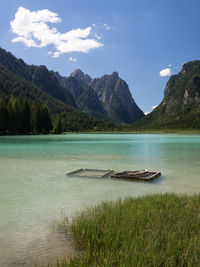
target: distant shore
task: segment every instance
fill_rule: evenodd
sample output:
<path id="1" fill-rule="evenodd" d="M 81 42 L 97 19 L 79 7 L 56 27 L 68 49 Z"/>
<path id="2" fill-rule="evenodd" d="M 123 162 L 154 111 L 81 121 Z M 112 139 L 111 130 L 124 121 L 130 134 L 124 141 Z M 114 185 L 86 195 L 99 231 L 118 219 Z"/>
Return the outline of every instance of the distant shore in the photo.
<path id="1" fill-rule="evenodd" d="M 50 133 L 48 134 L 34 134 L 30 133 L 22 134 L 17 133 L 15 134 L 0 134 L 0 136 L 22 136 L 26 135 L 29 136 L 33 136 L 46 135 L 46 136 L 50 135 L 54 135 L 71 134 L 200 134 L 200 130 L 187 130 L 171 129 L 165 130 L 159 129 L 161 130 L 140 130 L 114 131 L 94 131 L 90 130 L 88 131 L 84 131 L 64 132 L 57 134 Z"/>
<path id="2" fill-rule="evenodd" d="M 91 133 L 93 134 L 98 133 L 119 134 L 168 134 L 166 133 L 173 134 L 179 133 L 188 134 L 200 134 L 200 130 L 135 130 L 133 131 L 101 131 L 96 131 L 78 132 L 75 133 Z M 66 132 L 66 134 L 68 133 L 70 132 Z M 74 133 L 76 132 L 72 132 L 70 133 Z M 63 134 L 65 134 L 64 132 Z"/>

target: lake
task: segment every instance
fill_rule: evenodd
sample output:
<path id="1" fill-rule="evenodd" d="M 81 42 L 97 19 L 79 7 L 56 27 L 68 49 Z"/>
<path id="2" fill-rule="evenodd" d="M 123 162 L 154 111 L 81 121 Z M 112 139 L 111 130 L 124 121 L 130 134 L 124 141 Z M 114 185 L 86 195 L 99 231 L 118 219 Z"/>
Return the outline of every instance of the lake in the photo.
<path id="1" fill-rule="evenodd" d="M 148 194 L 170 192 L 191 194 L 200 192 L 200 135 L 156 134 L 69 134 L 65 135 L 33 136 L 20 136 L 0 137 L 0 266 L 26 266 L 33 262 L 45 263 L 57 258 L 65 257 L 67 242 L 64 234 L 58 226 L 64 214 L 70 219 L 87 206 L 94 205 L 103 200 L 113 200 L 130 196 L 136 196 Z M 141 169 L 146 169 L 154 171 L 161 171 L 162 176 L 151 183 L 135 182 L 116 180 L 108 178 L 82 178 L 66 176 L 66 173 L 80 168 L 86 168 L 113 169 L 117 171 Z"/>

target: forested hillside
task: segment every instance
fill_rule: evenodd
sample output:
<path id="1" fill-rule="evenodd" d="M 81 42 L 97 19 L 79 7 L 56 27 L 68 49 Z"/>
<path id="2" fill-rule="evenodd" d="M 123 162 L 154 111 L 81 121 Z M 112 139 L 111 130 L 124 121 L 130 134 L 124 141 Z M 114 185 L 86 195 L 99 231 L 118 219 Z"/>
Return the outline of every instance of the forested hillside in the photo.
<path id="1" fill-rule="evenodd" d="M 48 93 L 48 90 L 44 90 L 43 86 L 36 85 L 36 82 L 29 81 L 28 76 L 30 79 L 30 75 L 29 71 L 31 67 L 26 68 L 27 65 L 21 60 L 15 58 L 12 54 L 8 53 L 4 50 L 0 49 L 0 94 L 0 99 L 2 100 L 0 103 L 0 109 L 4 110 L 5 104 L 3 98 L 4 96 L 13 97 L 20 102 L 22 98 L 30 104 L 30 106 L 35 104 L 39 106 L 45 105 L 49 111 L 49 112 L 53 125 L 55 120 L 60 122 L 61 127 L 61 131 L 81 131 L 96 130 L 100 131 L 107 130 L 112 130 L 118 128 L 114 124 L 105 122 L 105 121 L 93 118 L 85 113 L 80 111 L 68 104 Z M 27 129 L 23 130 L 23 127 L 14 131 L 14 126 L 12 130 L 9 128 L 3 128 L 2 123 L 1 127 L 1 133 L 27 133 Z M 31 129 L 30 129 L 32 133 L 40 133 L 41 131 Z M 7 62 L 8 67 L 2 64 L 2 58 L 5 65 Z M 53 81 L 54 79 L 58 82 L 52 73 Z M 7 104 L 11 101 L 7 100 Z M 0 120 L 3 121 L 3 116 Z M 44 129 L 42 132 L 46 132 Z M 59 88 L 61 88 L 59 84 Z"/>
<path id="2" fill-rule="evenodd" d="M 46 105 L 40 105 L 36 103 L 28 101 L 27 98 L 21 98 L 23 97 L 16 98 L 12 96 L 10 97 L 1 94 L 0 103 L 0 134 L 27 134 L 31 133 L 36 134 L 41 134 L 39 133 L 45 134 L 49 133 L 52 129 L 52 123 L 49 111 Z"/>

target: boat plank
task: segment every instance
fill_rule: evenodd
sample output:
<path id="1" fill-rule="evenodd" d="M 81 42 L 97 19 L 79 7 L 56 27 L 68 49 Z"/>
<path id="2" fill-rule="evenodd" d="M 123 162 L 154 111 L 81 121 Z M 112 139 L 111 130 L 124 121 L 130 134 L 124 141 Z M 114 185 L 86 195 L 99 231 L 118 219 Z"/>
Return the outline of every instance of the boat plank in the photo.
<path id="1" fill-rule="evenodd" d="M 130 180 L 147 181 L 151 181 L 160 176 L 161 174 L 161 172 L 151 172 L 144 170 L 146 171 L 141 172 L 137 171 L 138 172 L 132 171 L 125 171 L 120 173 L 116 173 L 112 175 L 111 174 L 111 178 L 127 179 Z"/>
<path id="2" fill-rule="evenodd" d="M 96 169 L 82 168 L 83 169 L 79 169 L 72 172 L 67 173 L 66 175 L 69 176 L 75 176 L 84 178 L 85 177 L 102 178 L 107 176 L 113 172 L 113 170 L 109 169 L 103 169 L 105 170 L 100 169 Z"/>

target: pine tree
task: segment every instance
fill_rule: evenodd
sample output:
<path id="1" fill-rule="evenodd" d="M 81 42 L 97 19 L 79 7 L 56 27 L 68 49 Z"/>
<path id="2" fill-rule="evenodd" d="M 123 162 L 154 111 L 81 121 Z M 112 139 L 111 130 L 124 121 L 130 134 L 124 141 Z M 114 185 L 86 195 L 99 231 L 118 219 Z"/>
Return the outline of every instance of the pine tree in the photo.
<path id="1" fill-rule="evenodd" d="M 8 129 L 8 113 L 7 108 L 6 97 L 2 97 L 0 101 L 0 134 L 5 134 Z"/>
<path id="2" fill-rule="evenodd" d="M 11 133 L 15 133 L 15 120 L 13 108 L 13 97 L 11 97 L 8 102 L 7 108 L 8 112 L 8 133 L 13 134 Z"/>
<path id="3" fill-rule="evenodd" d="M 59 116 L 58 115 L 54 121 L 53 130 L 54 135 L 55 134 L 60 134 L 62 131 L 62 124 L 61 120 Z"/>
<path id="4" fill-rule="evenodd" d="M 33 102 L 31 109 L 31 131 L 32 133 L 37 134 L 37 114 L 36 116 L 37 112 L 37 105 L 34 103 Z"/>
<path id="5" fill-rule="evenodd" d="M 52 127 L 51 117 L 50 116 L 49 111 L 46 105 L 43 105 L 41 109 L 41 117 L 43 132 L 44 134 L 48 134 L 51 131 Z"/>
<path id="6" fill-rule="evenodd" d="M 21 113 L 22 111 L 21 117 L 23 124 L 23 133 L 30 133 L 31 131 L 31 110 L 30 105 L 27 100 L 28 99 L 23 99 L 21 103 Z"/>
<path id="7" fill-rule="evenodd" d="M 12 97 L 14 98 L 11 98 L 12 111 L 13 115 L 12 113 L 13 123 L 13 133 L 20 133 L 21 131 L 22 126 L 21 115 L 21 108 L 20 104 L 19 99 Z"/>

